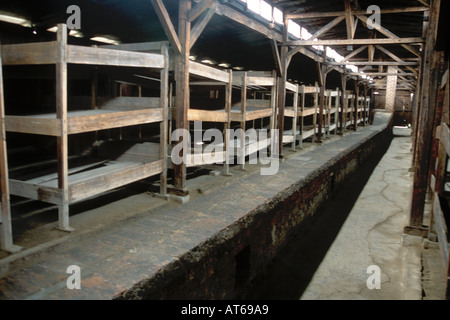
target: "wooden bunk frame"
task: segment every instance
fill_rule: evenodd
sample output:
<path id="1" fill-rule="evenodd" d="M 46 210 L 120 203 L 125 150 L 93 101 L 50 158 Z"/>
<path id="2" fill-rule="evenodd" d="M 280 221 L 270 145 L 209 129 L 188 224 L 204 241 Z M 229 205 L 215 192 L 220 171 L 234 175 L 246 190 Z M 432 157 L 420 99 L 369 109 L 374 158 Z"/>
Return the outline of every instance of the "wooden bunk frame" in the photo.
<path id="1" fill-rule="evenodd" d="M 234 73 L 230 70 L 223 70 L 192 61 L 190 61 L 189 71 L 191 76 L 195 76 L 207 79 L 209 81 L 190 81 L 190 85 L 201 86 L 225 86 L 225 95 L 224 108 L 216 110 L 212 110 L 195 108 L 190 107 L 187 112 L 187 117 L 188 121 L 197 121 L 206 122 L 223 123 L 224 125 L 223 137 L 225 138 L 227 130 L 230 128 L 231 116 L 232 74 Z M 186 167 L 192 167 L 211 164 L 215 164 L 224 163 L 224 174 L 229 174 L 228 160 L 228 150 L 227 139 L 224 139 L 223 150 L 218 155 L 216 150 L 213 157 L 212 153 L 206 154 L 205 151 L 207 145 L 202 145 L 202 149 L 201 153 L 195 154 L 195 152 L 188 155 L 190 159 L 187 159 Z M 217 159 L 220 159 L 218 163 Z"/>
<path id="2" fill-rule="evenodd" d="M 293 94 L 293 106 L 285 106 L 284 116 L 292 119 L 292 129 L 288 130 L 284 130 L 283 135 L 283 144 L 288 143 L 292 143 L 291 147 L 294 152 L 296 150 L 297 130 L 298 109 L 299 97 L 299 86 L 295 84 L 289 83 L 291 82 L 286 82 L 285 89 L 286 87 L 286 94 Z"/>
<path id="3" fill-rule="evenodd" d="M 69 204 L 74 203 L 115 188 L 155 175 L 161 175 L 161 194 L 166 195 L 167 153 L 167 127 L 168 109 L 167 102 L 168 80 L 168 48 L 162 44 L 160 54 L 134 52 L 104 48 L 75 46 L 67 44 L 67 28 L 65 24 L 58 24 L 57 41 L 50 42 L 7 45 L 1 47 L 3 65 L 25 65 L 48 64 L 56 65 L 56 113 L 30 116 L 4 116 L 4 106 L 2 105 L 2 120 L 5 124 L 4 131 L 53 136 L 57 138 L 58 172 L 28 181 L 9 179 L 9 193 L 58 205 L 58 228 L 67 231 L 73 231 L 69 224 Z M 105 65 L 109 66 L 149 68 L 159 70 L 161 76 L 160 83 L 160 98 L 147 98 L 153 102 L 144 101 L 144 105 L 135 105 L 135 101 L 122 102 L 112 108 L 105 108 L 68 112 L 67 90 L 68 78 L 68 64 Z M 145 159 L 132 161 L 132 155 L 127 157 L 125 161 L 120 160 L 103 162 L 100 166 L 96 163 L 89 166 L 69 169 L 68 158 L 68 136 L 72 134 L 151 123 L 160 123 L 160 141 L 156 160 L 145 156 Z M 2 238 L 12 238 L 11 227 L 5 226 L 5 219 L 2 226 Z M 10 212 L 1 211 L 3 216 L 10 216 Z M 2 168 L 2 180 L 7 169 Z"/>
<path id="4" fill-rule="evenodd" d="M 348 127 L 355 124 L 354 121 L 355 116 L 354 113 L 355 108 L 354 107 L 354 95 L 351 90 L 346 90 L 345 93 L 343 92 L 346 103 L 344 103 L 344 106 L 338 111 L 342 112 L 342 131 L 346 131 Z"/>
<path id="5" fill-rule="evenodd" d="M 314 142 L 316 136 L 317 124 L 318 105 L 319 99 L 319 88 L 317 82 L 314 86 L 304 86 L 306 85 L 299 86 L 299 95 L 301 96 L 300 103 L 300 109 L 297 113 L 300 119 L 299 124 L 298 137 L 300 149 L 302 145 L 304 139 L 311 137 Z M 310 130 L 305 130 L 304 118 L 313 116 L 313 126 Z M 312 94 L 314 98 L 313 102 L 313 106 L 306 107 L 306 94 Z"/>
<path id="6" fill-rule="evenodd" d="M 329 137 L 333 130 L 335 135 L 337 132 L 339 120 L 339 110 L 341 93 L 338 87 L 335 91 L 331 90 L 325 90 L 326 104 L 326 108 L 323 110 L 326 110 L 326 119 L 325 124 L 326 130 L 325 134 Z M 334 114 L 334 117 L 331 116 Z"/>
<path id="7" fill-rule="evenodd" d="M 230 141 L 235 152 L 233 154 L 238 156 L 241 160 L 241 169 L 245 170 L 245 157 L 267 148 L 272 144 L 272 131 L 275 127 L 275 115 L 277 80 L 275 71 L 268 72 L 266 71 L 248 71 L 244 72 L 233 72 L 233 86 L 241 89 L 241 100 L 237 103 L 231 106 L 231 122 L 236 122 L 240 123 L 240 141 L 246 142 L 241 145 L 237 145 L 236 140 Z M 246 126 L 245 122 L 265 118 L 270 118 L 270 126 L 269 133 L 265 141 L 261 141 L 247 140 L 245 136 Z M 247 99 L 247 90 L 260 90 L 264 92 L 270 91 L 270 100 L 266 99 Z"/>

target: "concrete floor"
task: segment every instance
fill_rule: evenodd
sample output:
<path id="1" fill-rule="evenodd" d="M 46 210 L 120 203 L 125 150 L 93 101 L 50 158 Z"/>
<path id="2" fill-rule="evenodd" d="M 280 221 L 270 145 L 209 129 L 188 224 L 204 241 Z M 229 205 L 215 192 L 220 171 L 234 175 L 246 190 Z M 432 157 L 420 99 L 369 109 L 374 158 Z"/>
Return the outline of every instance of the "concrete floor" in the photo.
<path id="1" fill-rule="evenodd" d="M 411 137 L 403 130 L 393 132 L 398 135 L 393 139 L 390 149 L 385 155 L 374 156 L 346 185 L 350 187 L 338 191 L 334 198 L 318 217 L 317 224 L 290 244 L 271 269 L 271 276 L 255 286 L 255 291 L 247 297 L 253 299 L 412 299 L 441 299 L 443 290 L 439 269 L 440 259 L 437 247 L 431 244 L 424 246 L 420 238 L 402 236 L 402 230 L 407 221 L 408 206 L 410 201 L 412 177 L 409 172 L 411 161 Z M 31 244 L 37 245 L 14 257 L 7 257 L 1 260 L 0 270 L 8 263 L 28 266 L 17 271 L 19 279 L 29 278 L 42 272 L 41 265 L 33 263 L 44 256 L 42 252 L 62 251 L 61 247 L 89 240 L 93 233 L 100 238 L 105 225 L 114 233 L 118 225 L 126 223 L 130 228 L 150 210 L 156 217 L 159 213 L 159 208 L 168 206 L 165 201 L 136 190 L 136 194 L 128 195 L 112 204 L 93 209 L 91 214 L 82 207 L 83 214 L 75 215 L 72 220 L 78 231 L 70 235 L 53 230 L 54 223 L 42 223 L 31 233 L 24 232 L 20 238 L 22 245 Z M 213 191 L 215 186 L 231 184 L 258 169 L 249 167 L 247 172 L 232 169 L 235 175 L 231 177 L 213 176 L 200 176 L 190 181 L 189 186 L 192 199 L 199 198 Z M 368 290 L 366 283 L 369 275 L 366 268 L 375 264 L 381 269 L 381 289 Z M 27 292 L 32 289 L 23 287 L 15 285 L 14 295 L 9 297 L 39 299 L 46 296 L 46 291 Z M 102 279 L 95 272 L 83 283 L 115 293 L 119 288 L 108 288 L 104 282 L 97 282 Z M 55 283 L 65 283 L 66 274 L 59 270 Z M 126 242 L 123 246 L 133 255 L 132 246 L 120 235 L 115 236 Z M 38 276 L 32 279 L 38 288 L 41 280 Z M 96 228 L 83 229 L 82 226 L 91 225 L 93 221 Z M 317 147 L 310 144 L 301 154 Z M 180 206 L 171 202 L 169 210 Z M 112 205 L 116 209 L 119 202 L 122 210 L 112 210 Z M 159 221 L 167 220 L 167 213 Z M 136 209 L 136 203 L 143 204 Z M 134 238 L 141 235 L 133 233 Z M 7 288 L 9 282 L 3 282 Z M 141 236 L 148 237 L 147 232 Z M 110 252 L 108 246 L 105 252 Z"/>
<path id="2" fill-rule="evenodd" d="M 305 300 L 316 299 L 409 299 L 418 300 L 422 298 L 421 275 L 421 260 L 420 247 L 415 245 L 404 245 L 402 235 L 403 228 L 408 222 L 408 206 L 410 202 L 412 178 L 408 171 L 411 165 L 410 137 L 399 136 L 394 138 L 388 151 L 376 167 L 333 243 L 327 253 L 301 298 Z M 380 289 L 369 289 L 366 282 L 372 272 L 368 273 L 368 267 L 374 265 L 380 268 Z"/>
<path id="3" fill-rule="evenodd" d="M 255 299 L 343 300 L 441 300 L 444 296 L 443 276 L 439 251 L 435 245 L 416 237 L 403 235 L 403 228 L 408 222 L 408 216 L 411 199 L 412 177 L 410 170 L 412 157 L 411 152 L 411 130 L 407 128 L 394 128 L 394 138 L 386 154 L 370 160 L 361 168 L 357 176 L 351 178 L 324 207 L 321 213 L 308 230 L 297 237 L 273 263 L 266 278 L 256 285 L 250 298 Z M 367 282 L 373 271 L 369 273 L 368 266 L 378 266 L 380 271 L 380 288 L 369 289 Z"/>

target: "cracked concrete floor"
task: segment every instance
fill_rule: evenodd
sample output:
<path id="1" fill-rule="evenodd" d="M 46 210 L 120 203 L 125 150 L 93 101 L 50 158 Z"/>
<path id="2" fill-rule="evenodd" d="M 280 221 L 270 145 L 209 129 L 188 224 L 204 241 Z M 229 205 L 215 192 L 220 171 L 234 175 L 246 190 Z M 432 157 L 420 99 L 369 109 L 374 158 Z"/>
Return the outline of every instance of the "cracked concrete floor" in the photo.
<path id="1" fill-rule="evenodd" d="M 401 299 L 416 300 L 422 299 L 421 272 L 422 267 L 420 242 L 415 239 L 404 241 L 403 228 L 407 223 L 411 195 L 412 177 L 408 171 L 411 165 L 411 140 L 408 129 L 394 129 L 394 138 L 388 150 L 376 167 L 362 191 L 338 234 L 309 283 L 301 298 L 302 300 L 319 299 L 332 299 L 397 300 Z M 380 271 L 380 288 L 368 289 L 367 280 L 374 274 L 367 268 L 373 265 L 378 266 Z"/>
<path id="2" fill-rule="evenodd" d="M 316 215 L 313 221 L 301 230 L 268 268 L 267 274 L 256 280 L 248 296 L 251 299 L 347 300 L 420 300 L 425 299 L 442 300 L 444 291 L 438 247 L 425 241 L 421 238 L 403 235 L 403 228 L 408 222 L 412 192 L 413 177 L 410 171 L 412 158 L 411 149 L 412 143 L 411 130 L 406 128 L 394 128 L 394 137 L 387 151 L 379 150 L 359 168 L 358 174 L 353 176 L 336 190 L 331 199 L 327 201 Z M 380 275 L 380 288 L 369 289 L 367 283 L 375 275 L 368 268 L 375 265 L 379 267 Z"/>

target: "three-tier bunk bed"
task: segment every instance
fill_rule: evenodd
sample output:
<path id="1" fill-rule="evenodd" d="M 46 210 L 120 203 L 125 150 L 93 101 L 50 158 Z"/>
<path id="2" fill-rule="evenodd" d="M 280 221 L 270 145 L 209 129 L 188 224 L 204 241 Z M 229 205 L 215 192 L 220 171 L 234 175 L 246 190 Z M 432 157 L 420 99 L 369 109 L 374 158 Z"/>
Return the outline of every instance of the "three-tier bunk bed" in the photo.
<path id="1" fill-rule="evenodd" d="M 24 140 L 33 135 L 45 136 L 56 138 L 56 158 L 51 167 L 43 169 L 30 163 L 26 173 L 16 170 L 8 176 L 6 144 L 2 149 L 2 180 L 5 186 L 1 189 L 13 195 L 58 205 L 58 219 L 57 228 L 66 231 L 72 231 L 69 221 L 69 205 L 151 176 L 161 176 L 161 194 L 166 194 L 167 155 L 168 81 L 168 73 L 169 63 L 167 46 L 161 44 L 159 53 L 147 53 L 117 49 L 72 45 L 68 43 L 68 32 L 65 24 L 58 24 L 57 41 L 1 45 L 2 68 L 27 67 L 33 65 L 45 66 L 57 71 L 53 77 L 56 84 L 54 94 L 55 112 L 40 112 L 40 105 L 31 106 L 33 112 L 29 114 L 17 114 L 8 107 L 8 100 L 4 101 L 2 90 L 1 120 L 4 125 L 1 139 L 5 141 L 7 132 L 25 134 Z M 71 79 L 72 66 L 92 68 L 94 70 L 100 67 L 116 69 L 133 74 L 140 72 L 157 77 L 157 97 L 111 97 L 102 103 L 98 103 L 101 99 L 91 98 L 92 103 L 76 110 L 67 107 L 71 105 L 68 92 Z M 134 142 L 105 140 L 92 157 L 70 154 L 69 142 L 71 137 L 79 134 L 96 133 L 128 127 L 154 125 L 159 133 L 159 142 L 139 141 Z M 11 214 L 9 208 L 5 203 L 2 213 L 2 238 L 5 247 L 12 247 Z M 9 79 L 5 79 L 1 84 L 2 88 Z"/>

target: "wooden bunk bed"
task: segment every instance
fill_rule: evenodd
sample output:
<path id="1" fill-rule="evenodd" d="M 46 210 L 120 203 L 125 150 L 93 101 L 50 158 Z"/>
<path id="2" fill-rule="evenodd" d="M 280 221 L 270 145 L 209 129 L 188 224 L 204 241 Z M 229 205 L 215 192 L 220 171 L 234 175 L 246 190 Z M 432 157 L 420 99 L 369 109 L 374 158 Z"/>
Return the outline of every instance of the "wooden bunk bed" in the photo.
<path id="1" fill-rule="evenodd" d="M 225 87 L 224 102 L 217 108 L 210 108 L 210 106 L 198 105 L 190 106 L 187 113 L 188 121 L 196 121 L 214 123 L 223 123 L 223 137 L 226 137 L 226 130 L 230 128 L 231 114 L 232 74 L 232 70 L 223 70 L 192 61 L 191 60 L 189 69 L 190 75 L 190 84 L 191 86 L 208 88 L 211 92 L 215 93 L 217 88 L 221 87 Z M 210 146 L 207 142 L 202 140 L 200 146 L 192 146 L 191 154 L 188 155 L 186 166 L 190 167 L 213 164 L 224 164 L 224 174 L 228 174 L 229 170 L 227 158 L 228 145 L 225 138 L 223 143 L 219 143 L 215 142 L 214 148 Z M 196 152 L 195 148 L 201 149 L 200 152 Z M 213 152 L 207 150 L 215 150 Z"/>
<path id="2" fill-rule="evenodd" d="M 354 96 L 352 92 L 353 91 L 347 90 L 346 91 L 344 95 L 344 105 L 338 110 L 343 113 L 342 114 L 342 130 L 345 131 L 349 128 L 348 127 L 355 124 L 354 121 L 355 116 L 354 113 Z"/>
<path id="3" fill-rule="evenodd" d="M 357 123 L 363 125 L 361 126 L 365 126 L 368 122 L 369 118 L 369 113 L 370 97 L 367 97 L 362 96 L 358 97 L 358 119 Z"/>
<path id="4" fill-rule="evenodd" d="M 230 140 L 230 148 L 234 148 L 233 154 L 238 156 L 240 160 L 241 169 L 245 169 L 245 158 L 271 146 L 271 135 L 275 125 L 276 84 L 276 74 L 274 71 L 270 72 L 264 71 L 251 71 L 247 72 L 233 72 L 233 87 L 240 89 L 240 100 L 232 105 L 230 116 L 231 122 L 238 123 L 238 129 L 240 129 L 239 141 L 244 142 L 240 144 L 237 140 Z M 255 121 L 259 119 L 261 123 L 260 129 L 254 129 L 258 138 L 245 136 L 246 128 L 246 121 Z M 259 134 L 261 130 L 267 130 L 266 139 L 261 140 Z M 263 120 L 269 118 L 269 130 L 263 125 Z M 247 98 L 250 91 L 253 95 L 253 99 Z M 260 99 L 257 99 L 257 92 L 263 95 Z M 269 95 L 269 99 L 264 98 Z"/>
<path id="5" fill-rule="evenodd" d="M 57 138 L 57 172 L 37 174 L 27 180 L 9 179 L 9 193 L 15 195 L 58 205 L 58 228 L 67 231 L 73 231 L 69 224 L 69 205 L 74 203 L 116 188 L 152 176 L 161 175 L 161 193 L 166 195 L 167 119 L 168 114 L 167 101 L 168 71 L 168 58 L 167 47 L 163 45 L 159 54 L 126 51 L 106 48 L 75 46 L 67 43 L 67 28 L 65 24 L 58 24 L 57 41 L 50 42 L 1 45 L 2 63 L 6 66 L 29 65 L 56 65 L 56 113 L 28 115 L 8 115 L 2 116 L 6 132 L 12 132 L 51 136 Z M 97 108 L 74 111 L 68 111 L 68 64 L 100 66 L 125 67 L 135 70 L 152 70 L 160 75 L 160 96 L 156 98 L 138 98 L 124 97 L 112 100 Z M 145 142 L 131 145 L 121 142 L 118 147 L 99 148 L 108 151 L 98 154 L 110 156 L 73 167 L 69 164 L 68 145 L 68 135 L 154 123 L 160 126 L 160 143 Z M 13 237 L 9 229 L 2 226 L 3 237 Z M 110 150 L 122 150 L 123 154 L 116 154 Z"/>
<path id="6" fill-rule="evenodd" d="M 291 143 L 291 148 L 294 152 L 296 150 L 297 132 L 297 120 L 299 115 L 298 112 L 299 90 L 299 86 L 295 84 L 289 83 L 291 82 L 286 82 L 286 95 L 292 95 L 292 106 L 286 106 L 284 112 L 285 118 L 290 118 L 292 122 L 292 129 L 284 130 L 283 135 L 283 144 Z"/>
<path id="7" fill-rule="evenodd" d="M 319 88 L 316 82 L 315 86 L 304 86 L 306 85 L 299 86 L 300 104 L 300 108 L 297 113 L 300 120 L 298 121 L 299 125 L 298 134 L 299 145 L 301 149 L 303 141 L 311 137 L 313 142 L 314 141 L 316 133 L 318 106 Z M 313 100 L 312 105 L 306 102 L 307 95 L 312 96 Z M 305 119 L 309 119 L 311 123 L 307 125 L 305 123 Z"/>
<path id="8" fill-rule="evenodd" d="M 330 90 L 325 91 L 326 101 L 326 135 L 330 136 L 331 132 L 337 133 L 339 118 L 340 92 L 338 88 L 334 91 Z"/>

